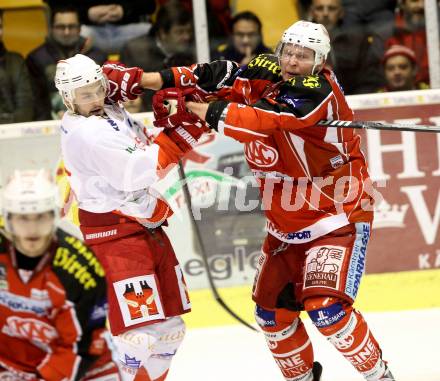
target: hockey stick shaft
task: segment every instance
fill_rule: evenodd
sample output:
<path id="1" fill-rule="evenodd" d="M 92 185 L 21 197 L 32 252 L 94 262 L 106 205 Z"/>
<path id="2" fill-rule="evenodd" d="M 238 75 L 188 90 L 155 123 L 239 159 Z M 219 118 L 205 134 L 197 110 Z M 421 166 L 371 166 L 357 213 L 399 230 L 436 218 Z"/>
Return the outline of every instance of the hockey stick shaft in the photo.
<path id="1" fill-rule="evenodd" d="M 191 223 L 195 236 L 200 248 L 202 258 L 206 271 L 209 286 L 216 302 L 230 315 L 239 322 L 254 331 L 257 331 L 253 326 L 248 323 L 238 315 L 227 305 L 223 299 L 219 294 L 210 270 L 207 254 L 201 233 L 198 225 L 194 218 L 191 197 L 188 186 L 187 182 L 187 178 L 185 174 L 183 165 L 181 161 L 179 161 L 178 170 L 180 178 L 183 184 L 182 188 L 187 205 Z"/>
<path id="2" fill-rule="evenodd" d="M 440 126 L 419 125 L 415 125 L 392 123 L 383 122 L 365 121 L 356 121 L 326 120 L 322 120 L 317 123 L 318 126 L 333 127 L 343 128 L 358 129 L 373 129 L 378 130 L 401 131 L 423 132 L 440 133 Z"/>

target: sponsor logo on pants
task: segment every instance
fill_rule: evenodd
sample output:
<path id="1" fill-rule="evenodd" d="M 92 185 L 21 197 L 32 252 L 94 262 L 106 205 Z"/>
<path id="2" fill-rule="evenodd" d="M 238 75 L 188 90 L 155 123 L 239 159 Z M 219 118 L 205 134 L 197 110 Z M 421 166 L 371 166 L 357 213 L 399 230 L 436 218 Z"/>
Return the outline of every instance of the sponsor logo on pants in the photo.
<path id="1" fill-rule="evenodd" d="M 324 246 L 314 247 L 307 252 L 306 267 L 306 272 L 304 282 L 304 287 L 324 287 L 338 290 L 340 281 L 340 273 L 346 249 L 345 247 L 337 246 L 328 245 Z"/>
<path id="2" fill-rule="evenodd" d="M 114 288 L 122 315 L 125 326 L 129 326 L 140 323 L 164 318 L 164 315 L 160 299 L 156 282 L 154 275 L 146 275 L 126 279 L 113 283 Z"/>

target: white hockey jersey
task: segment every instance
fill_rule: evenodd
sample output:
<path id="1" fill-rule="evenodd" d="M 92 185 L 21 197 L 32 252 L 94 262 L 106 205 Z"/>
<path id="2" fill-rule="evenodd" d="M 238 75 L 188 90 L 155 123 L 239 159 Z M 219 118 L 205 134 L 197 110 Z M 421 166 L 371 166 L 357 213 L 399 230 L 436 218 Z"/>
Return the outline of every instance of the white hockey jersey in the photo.
<path id="1" fill-rule="evenodd" d="M 78 201 L 79 208 L 92 213 L 100 213 L 115 212 L 128 216 L 141 219 L 153 218 L 158 208 L 163 212 L 164 202 L 157 193 L 148 188 L 160 178 L 159 170 L 176 163 L 181 155 L 174 143 L 164 134 L 157 129 L 155 135 L 148 136 L 145 127 L 134 119 L 123 107 L 115 104 L 105 106 L 106 117 L 91 116 L 87 117 L 66 112 L 62 120 L 61 129 L 61 141 L 62 153 L 71 186 Z"/>

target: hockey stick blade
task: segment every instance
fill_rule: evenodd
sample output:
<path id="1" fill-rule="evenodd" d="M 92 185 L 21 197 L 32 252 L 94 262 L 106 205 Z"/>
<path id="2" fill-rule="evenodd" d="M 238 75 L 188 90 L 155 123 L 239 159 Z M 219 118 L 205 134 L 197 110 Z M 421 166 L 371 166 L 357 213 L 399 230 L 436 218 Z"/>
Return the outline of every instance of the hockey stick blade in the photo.
<path id="1" fill-rule="evenodd" d="M 218 292 L 217 288 L 214 281 L 210 268 L 205 247 L 200 231 L 199 227 L 196 222 L 193 214 L 193 210 L 190 192 L 188 187 L 187 178 L 184 171 L 183 164 L 179 160 L 178 169 L 179 176 L 183 184 L 183 191 L 186 202 L 188 207 L 188 211 L 190 215 L 190 219 L 195 235 L 195 237 L 200 248 L 203 263 L 206 269 L 206 272 L 209 285 L 214 298 L 219 305 L 230 315 L 239 322 L 253 331 L 257 332 L 259 331 L 243 319 L 228 306 Z"/>
<path id="2" fill-rule="evenodd" d="M 352 121 L 330 120 L 322 120 L 317 123 L 317 126 L 334 127 L 342 128 L 359 129 L 373 129 L 377 130 L 400 131 L 424 132 L 439 133 L 440 131 L 440 126 L 419 125 L 415 125 L 392 123 L 381 122 L 367 121 Z"/>

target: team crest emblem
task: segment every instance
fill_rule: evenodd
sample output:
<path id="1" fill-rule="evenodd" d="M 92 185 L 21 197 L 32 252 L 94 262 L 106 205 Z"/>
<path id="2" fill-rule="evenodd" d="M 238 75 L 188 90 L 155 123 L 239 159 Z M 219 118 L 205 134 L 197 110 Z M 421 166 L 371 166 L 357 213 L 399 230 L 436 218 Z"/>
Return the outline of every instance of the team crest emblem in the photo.
<path id="1" fill-rule="evenodd" d="M 319 81 L 319 77 L 315 75 L 311 76 L 308 76 L 304 78 L 303 83 L 302 81 L 303 86 L 310 88 L 320 88 L 321 86 L 320 82 Z"/>
<path id="2" fill-rule="evenodd" d="M 128 326 L 148 321 L 165 318 L 160 300 L 156 282 L 154 275 L 145 275 L 116 282 L 113 284 L 122 314 L 125 326 Z"/>
<path id="3" fill-rule="evenodd" d="M 261 168 L 270 167 L 276 164 L 279 158 L 278 151 L 274 148 L 260 141 L 256 140 L 246 144 L 244 150 L 245 155 L 248 161 L 256 165 Z"/>

